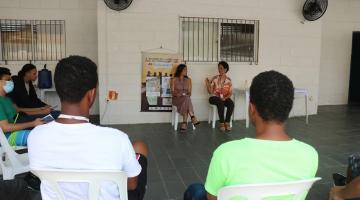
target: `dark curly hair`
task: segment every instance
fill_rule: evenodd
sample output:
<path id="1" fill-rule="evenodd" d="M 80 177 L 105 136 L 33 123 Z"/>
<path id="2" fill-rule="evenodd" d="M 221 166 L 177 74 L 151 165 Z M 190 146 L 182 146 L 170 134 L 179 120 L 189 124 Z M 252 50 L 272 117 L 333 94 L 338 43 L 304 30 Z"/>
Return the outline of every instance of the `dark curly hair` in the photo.
<path id="1" fill-rule="evenodd" d="M 77 103 L 81 101 L 81 100 L 90 89 L 96 88 L 98 81 L 97 67 L 95 63 L 89 59 L 85 57 L 77 56 L 70 56 L 59 61 L 55 69 L 54 79 L 56 90 L 58 94 L 61 101 L 73 103 Z"/>
<path id="2" fill-rule="evenodd" d="M 276 71 L 267 71 L 259 74 L 254 78 L 250 87 L 250 103 L 254 104 L 261 118 L 265 121 L 275 121 L 283 123 L 288 117 L 293 105 L 294 95 L 294 87 L 292 81 L 286 76 Z"/>
<path id="3" fill-rule="evenodd" d="M 0 79 L 2 79 L 4 75 L 10 75 L 11 76 L 10 70 L 9 69 L 4 67 L 0 67 Z"/>
<path id="4" fill-rule="evenodd" d="M 219 65 L 217 66 L 222 65 L 225 70 L 225 72 L 226 74 L 229 70 L 229 64 L 225 61 L 221 61 L 217 64 Z"/>
<path id="5" fill-rule="evenodd" d="M 179 64 L 176 69 L 176 71 L 174 77 L 179 77 L 182 72 L 187 66 L 184 64 Z M 188 78 L 188 76 L 185 76 L 185 78 Z"/>

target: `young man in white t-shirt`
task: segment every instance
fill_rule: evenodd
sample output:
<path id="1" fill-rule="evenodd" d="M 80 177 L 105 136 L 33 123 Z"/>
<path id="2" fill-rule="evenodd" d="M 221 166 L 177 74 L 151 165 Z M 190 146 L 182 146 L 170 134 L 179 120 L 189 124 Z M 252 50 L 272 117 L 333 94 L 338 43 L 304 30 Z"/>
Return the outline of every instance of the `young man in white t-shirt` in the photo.
<path id="1" fill-rule="evenodd" d="M 148 151 L 146 145 L 141 142 L 135 142 L 133 145 L 126 134 L 116 129 L 97 126 L 89 123 L 89 111 L 95 100 L 98 82 L 97 65 L 87 58 L 78 56 L 70 56 L 70 57 L 60 60 L 56 67 L 54 76 L 55 86 L 61 102 L 61 114 L 57 120 L 36 128 L 31 133 L 28 139 L 28 146 L 30 165 L 30 169 L 59 169 L 90 170 L 94 169 L 103 170 L 120 170 L 126 172 L 128 177 L 129 200 L 141 200 L 144 196 L 147 179 L 146 178 L 147 158 Z M 87 184 L 83 183 L 61 183 L 61 187 L 67 199 L 88 199 L 87 194 Z M 116 185 L 110 182 L 105 182 L 101 184 L 101 190 L 99 199 L 108 200 L 112 200 L 119 199 L 119 195 Z M 45 180 L 41 185 L 41 189 L 42 199 L 56 199 L 55 195 Z"/>

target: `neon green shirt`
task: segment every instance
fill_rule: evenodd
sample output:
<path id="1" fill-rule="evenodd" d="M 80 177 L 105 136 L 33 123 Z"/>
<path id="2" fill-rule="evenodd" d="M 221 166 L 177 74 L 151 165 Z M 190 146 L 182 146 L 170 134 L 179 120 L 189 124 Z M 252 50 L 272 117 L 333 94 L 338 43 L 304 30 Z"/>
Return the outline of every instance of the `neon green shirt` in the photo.
<path id="1" fill-rule="evenodd" d="M 215 196 L 222 187 L 231 185 L 246 184 L 267 183 L 289 181 L 313 178 L 315 176 L 318 166 L 318 153 L 313 147 L 309 145 L 294 139 L 287 141 L 275 141 L 246 138 L 239 140 L 233 141 L 223 144 L 216 149 L 213 155 L 209 168 L 205 186 L 207 192 Z M 293 199 L 288 197 L 266 198 L 266 200 L 284 200 Z M 303 197 L 305 200 L 306 193 Z M 236 198 L 239 199 L 247 199 L 245 198 Z"/>
<path id="2" fill-rule="evenodd" d="M 14 122 L 14 118 L 16 114 L 17 114 L 16 109 L 13 104 L 10 98 L 4 96 L 0 96 L 0 121 L 5 120 L 6 120 L 10 123 L 12 123 Z"/>

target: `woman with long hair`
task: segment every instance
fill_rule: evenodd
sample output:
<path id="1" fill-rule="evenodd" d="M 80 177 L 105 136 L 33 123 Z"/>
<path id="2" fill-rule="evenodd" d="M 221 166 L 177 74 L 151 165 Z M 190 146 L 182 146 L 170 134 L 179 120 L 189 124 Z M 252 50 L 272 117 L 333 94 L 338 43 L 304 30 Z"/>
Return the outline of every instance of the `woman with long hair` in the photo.
<path id="1" fill-rule="evenodd" d="M 34 87 L 32 83 L 34 81 L 37 79 L 37 70 L 35 65 L 28 63 L 30 64 L 25 64 L 22 68 L 18 73 L 18 76 L 13 76 L 12 78 L 14 82 L 14 91 L 11 93 L 9 95 L 12 100 L 17 106 L 25 108 L 35 108 L 50 109 L 50 106 L 49 106 L 43 102 L 38 98 Z"/>
<path id="2" fill-rule="evenodd" d="M 192 85 L 191 80 L 187 75 L 187 66 L 184 64 L 180 64 L 177 68 L 173 80 L 172 78 L 171 89 L 173 98 L 172 99 L 172 104 L 176 106 L 177 108 L 178 113 L 180 113 L 183 117 L 183 122 L 181 125 L 180 130 L 186 130 L 187 128 L 187 119 L 189 115 L 194 126 L 199 124 L 194 114 L 194 111 L 193 106 L 191 100 Z"/>

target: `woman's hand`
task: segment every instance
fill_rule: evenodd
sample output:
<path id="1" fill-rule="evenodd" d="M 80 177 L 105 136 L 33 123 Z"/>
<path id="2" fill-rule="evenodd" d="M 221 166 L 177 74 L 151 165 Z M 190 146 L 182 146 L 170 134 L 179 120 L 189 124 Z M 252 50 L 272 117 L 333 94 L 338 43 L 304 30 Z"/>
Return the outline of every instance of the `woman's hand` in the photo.
<path id="1" fill-rule="evenodd" d="M 45 106 L 40 108 L 41 112 L 41 114 L 49 114 L 51 112 L 51 108 L 49 107 Z"/>
<path id="2" fill-rule="evenodd" d="M 211 85 L 210 84 L 210 81 L 207 77 L 205 80 L 206 87 L 207 86 Z"/>
<path id="3" fill-rule="evenodd" d="M 213 89 L 212 89 L 210 80 L 207 78 L 205 80 L 206 88 L 209 94 L 213 93 Z"/>
<path id="4" fill-rule="evenodd" d="M 45 123 L 42 119 L 38 118 L 34 120 L 33 123 L 33 127 L 40 125 L 45 124 Z"/>

